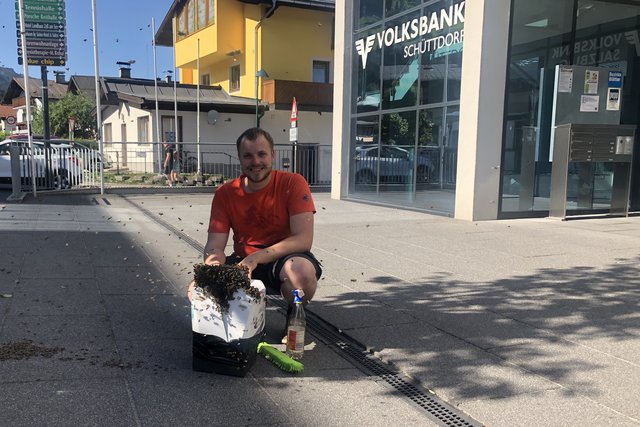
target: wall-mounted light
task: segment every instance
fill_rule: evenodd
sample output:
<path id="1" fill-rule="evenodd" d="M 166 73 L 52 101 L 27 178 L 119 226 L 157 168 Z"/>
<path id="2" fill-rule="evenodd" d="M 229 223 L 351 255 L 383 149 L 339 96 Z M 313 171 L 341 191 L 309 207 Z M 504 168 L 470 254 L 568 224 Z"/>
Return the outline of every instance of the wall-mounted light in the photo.
<path id="1" fill-rule="evenodd" d="M 226 55 L 232 58 L 235 63 L 237 60 L 237 56 L 241 55 L 241 50 L 234 50 L 226 53 Z"/>

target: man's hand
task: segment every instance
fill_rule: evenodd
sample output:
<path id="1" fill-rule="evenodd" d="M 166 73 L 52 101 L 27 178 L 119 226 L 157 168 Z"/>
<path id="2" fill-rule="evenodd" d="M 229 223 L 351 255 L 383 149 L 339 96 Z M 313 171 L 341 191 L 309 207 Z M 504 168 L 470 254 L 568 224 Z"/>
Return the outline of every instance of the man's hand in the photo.
<path id="1" fill-rule="evenodd" d="M 215 252 L 205 252 L 204 255 L 204 264 L 209 265 L 224 265 L 224 264 L 226 260 L 226 255 L 217 251 L 213 251 Z"/>
<path id="2" fill-rule="evenodd" d="M 192 301 L 193 294 L 193 290 L 195 287 L 195 281 L 190 282 L 187 289 L 187 296 L 189 301 Z"/>
<path id="3" fill-rule="evenodd" d="M 259 261 L 259 253 L 260 251 L 251 254 L 246 257 L 238 263 L 238 265 L 247 267 L 249 271 L 248 274 L 250 280 L 251 278 L 252 272 L 253 272 L 260 262 Z"/>
<path id="4" fill-rule="evenodd" d="M 228 238 L 228 233 L 209 233 L 207 242 L 205 245 L 203 255 L 203 262 L 207 265 L 224 265 L 226 261 L 226 256 L 224 251 Z"/>

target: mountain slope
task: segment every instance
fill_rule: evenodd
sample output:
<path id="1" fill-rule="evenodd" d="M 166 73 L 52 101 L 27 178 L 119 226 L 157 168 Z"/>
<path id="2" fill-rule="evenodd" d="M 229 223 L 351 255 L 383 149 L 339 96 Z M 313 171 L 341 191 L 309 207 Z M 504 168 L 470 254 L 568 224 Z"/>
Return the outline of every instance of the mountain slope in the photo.
<path id="1" fill-rule="evenodd" d="M 2 98 L 13 77 L 16 76 L 20 76 L 20 74 L 16 73 L 13 69 L 4 67 L 0 67 L 0 98 Z"/>

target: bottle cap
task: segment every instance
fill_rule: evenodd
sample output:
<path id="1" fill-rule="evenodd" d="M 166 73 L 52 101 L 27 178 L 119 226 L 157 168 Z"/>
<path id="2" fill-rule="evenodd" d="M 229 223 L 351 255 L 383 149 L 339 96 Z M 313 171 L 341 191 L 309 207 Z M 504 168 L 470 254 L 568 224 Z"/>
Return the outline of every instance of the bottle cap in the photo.
<path id="1" fill-rule="evenodd" d="M 300 289 L 297 289 L 292 291 L 294 299 L 294 304 L 297 303 L 302 303 L 302 298 L 304 295 L 304 291 Z"/>

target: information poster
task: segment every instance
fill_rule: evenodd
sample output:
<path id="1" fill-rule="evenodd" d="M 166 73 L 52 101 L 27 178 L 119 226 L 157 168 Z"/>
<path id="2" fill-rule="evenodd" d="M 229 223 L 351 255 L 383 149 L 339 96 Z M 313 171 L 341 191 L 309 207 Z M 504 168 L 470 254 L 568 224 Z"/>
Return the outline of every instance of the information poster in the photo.
<path id="1" fill-rule="evenodd" d="M 610 111 L 620 111 L 620 88 L 608 88 L 608 92 L 606 109 Z"/>
<path id="2" fill-rule="evenodd" d="M 581 98 L 580 108 L 580 112 L 598 112 L 599 96 L 595 95 L 582 95 Z"/>
<path id="3" fill-rule="evenodd" d="M 558 92 L 567 93 L 571 93 L 572 89 L 573 77 L 573 70 L 569 67 L 565 67 L 561 66 L 559 70 Z"/>
<path id="4" fill-rule="evenodd" d="M 598 83 L 599 71 L 591 70 L 587 69 L 585 72 L 585 80 L 584 93 L 588 95 L 593 95 L 598 93 Z"/>

